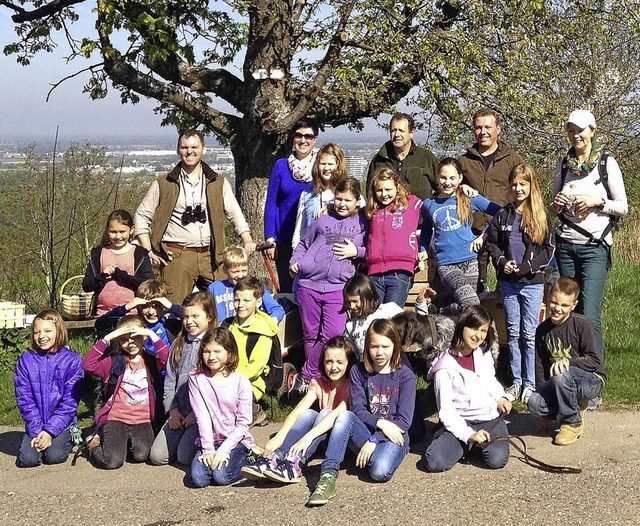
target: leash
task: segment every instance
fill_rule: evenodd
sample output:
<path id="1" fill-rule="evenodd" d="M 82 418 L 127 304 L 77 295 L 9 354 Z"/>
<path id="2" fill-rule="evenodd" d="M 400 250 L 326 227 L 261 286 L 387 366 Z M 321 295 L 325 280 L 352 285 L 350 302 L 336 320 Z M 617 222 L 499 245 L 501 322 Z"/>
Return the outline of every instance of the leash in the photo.
<path id="1" fill-rule="evenodd" d="M 523 462 L 536 469 L 550 473 L 563 474 L 581 474 L 583 469 L 570 466 L 559 466 L 546 463 L 530 455 L 527 451 L 527 447 L 523 438 L 517 435 L 507 435 L 509 436 L 496 437 L 483 444 L 478 444 L 480 448 L 484 449 L 490 445 L 497 442 L 507 442 L 523 456 Z M 503 412 L 490 428 L 484 430 L 490 434 L 497 426 L 506 417 L 507 413 Z"/>

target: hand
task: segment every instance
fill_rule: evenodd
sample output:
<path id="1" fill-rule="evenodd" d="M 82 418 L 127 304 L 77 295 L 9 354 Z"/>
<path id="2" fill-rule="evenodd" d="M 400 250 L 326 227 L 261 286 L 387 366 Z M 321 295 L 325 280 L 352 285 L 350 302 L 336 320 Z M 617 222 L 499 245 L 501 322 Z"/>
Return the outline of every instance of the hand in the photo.
<path id="1" fill-rule="evenodd" d="M 509 414 L 512 408 L 512 404 L 508 399 L 503 397 L 504 398 L 500 398 L 497 402 L 497 407 L 500 412 L 503 413 Z"/>
<path id="2" fill-rule="evenodd" d="M 482 443 L 490 441 L 490 434 L 488 431 L 484 430 L 479 430 L 471 436 L 468 440 L 469 445 L 473 442 L 473 443 L 482 444 Z"/>
<path id="3" fill-rule="evenodd" d="M 402 446 L 404 445 L 404 432 L 394 423 L 390 421 L 383 419 L 377 420 L 376 427 L 381 431 L 382 431 L 387 438 L 397 445 Z"/>
<path id="4" fill-rule="evenodd" d="M 582 218 L 586 217 L 590 212 L 592 208 L 599 207 L 602 201 L 601 197 L 592 195 L 580 194 L 575 195 L 575 201 L 576 213 Z"/>
<path id="5" fill-rule="evenodd" d="M 103 271 L 102 271 L 105 275 L 110 276 L 114 273 L 115 269 L 117 268 L 116 265 L 110 265 L 106 267 L 105 267 Z"/>
<path id="6" fill-rule="evenodd" d="M 461 184 L 460 187 L 462 191 L 466 196 L 470 198 L 475 197 L 479 195 L 479 192 L 466 184 Z"/>
<path id="7" fill-rule="evenodd" d="M 129 326 L 120 327 L 109 333 L 103 338 L 105 341 L 110 342 L 119 338 L 126 335 L 133 335 L 137 331 L 141 330 L 143 328 L 134 326 L 129 325 Z"/>
<path id="8" fill-rule="evenodd" d="M 484 234 L 481 234 L 471 242 L 470 247 L 470 252 L 474 252 L 476 253 L 480 252 L 481 249 L 484 243 Z"/>
<path id="9" fill-rule="evenodd" d="M 437 294 L 437 292 L 427 284 L 419 293 L 416 299 L 416 303 L 421 303 L 430 302 L 432 297 L 435 297 Z"/>
<path id="10" fill-rule="evenodd" d="M 52 440 L 52 436 L 47 432 L 43 430 L 36 437 L 31 440 L 31 447 L 35 448 L 38 452 L 42 452 L 51 446 Z"/>
<path id="11" fill-rule="evenodd" d="M 154 301 L 160 303 L 167 311 L 171 309 L 172 305 L 173 305 L 171 301 L 164 297 L 159 297 L 151 300 L 152 302 Z"/>
<path id="12" fill-rule="evenodd" d="M 338 256 L 338 260 L 342 260 L 350 258 L 357 256 L 357 248 L 354 244 L 350 239 L 345 239 L 343 243 L 335 243 L 333 246 L 333 253 Z"/>
<path id="13" fill-rule="evenodd" d="M 170 410 L 168 421 L 169 428 L 173 430 L 181 429 L 185 428 L 182 422 L 184 418 L 178 409 L 175 408 Z"/>
<path id="14" fill-rule="evenodd" d="M 257 244 L 251 240 L 242 244 L 247 254 L 247 256 L 251 256 L 256 250 L 257 246 Z"/>
<path id="15" fill-rule="evenodd" d="M 228 464 L 228 458 L 226 455 L 212 454 L 208 454 L 202 455 L 197 460 L 203 463 L 213 471 L 214 471 L 222 467 L 223 465 Z"/>
<path id="16" fill-rule="evenodd" d="M 504 267 L 503 270 L 506 275 L 509 275 L 516 272 L 518 268 L 516 262 L 513 260 L 509 261 L 508 260 Z"/>
<path id="17" fill-rule="evenodd" d="M 125 310 L 129 311 L 140 306 L 142 307 L 147 305 L 148 301 L 142 298 L 138 297 L 134 297 L 133 300 L 132 300 L 125 305 Z"/>
<path id="18" fill-rule="evenodd" d="M 295 455 L 301 457 L 305 455 L 313 440 L 305 435 L 294 444 L 292 446 L 289 451 L 289 455 Z"/>
<path id="19" fill-rule="evenodd" d="M 569 360 L 565 358 L 553 363 L 550 369 L 550 376 L 553 377 L 560 375 L 568 370 L 569 366 Z"/>
<path id="20" fill-rule="evenodd" d="M 276 259 L 277 255 L 277 250 L 275 244 L 273 244 L 275 245 L 271 248 L 266 249 L 264 252 L 269 259 L 273 261 Z"/>
<path id="21" fill-rule="evenodd" d="M 358 453 L 356 460 L 356 466 L 360 468 L 365 468 L 368 464 L 373 453 L 377 445 L 371 441 L 367 441 L 362 447 Z"/>
<path id="22" fill-rule="evenodd" d="M 299 267 L 298 263 L 293 263 L 290 267 L 290 273 L 292 276 L 292 277 L 299 272 Z"/>
<path id="23" fill-rule="evenodd" d="M 317 212 L 314 218 L 315 219 L 319 218 L 321 215 L 325 215 L 328 213 L 328 209 L 326 205 L 325 205 Z"/>
<path id="24" fill-rule="evenodd" d="M 572 206 L 575 198 L 574 194 L 569 194 L 561 191 L 556 194 L 553 200 L 552 204 L 557 213 L 562 209 L 562 208 Z"/>
<path id="25" fill-rule="evenodd" d="M 277 449 L 281 448 L 284 439 L 279 438 L 277 434 L 269 440 L 265 446 L 263 453 L 262 453 L 264 457 L 269 457 L 275 453 Z"/>
<path id="26" fill-rule="evenodd" d="M 192 411 L 191 413 L 182 419 L 182 424 L 184 428 L 187 428 L 192 426 L 196 424 L 196 420 L 195 413 Z"/>
<path id="27" fill-rule="evenodd" d="M 418 261 L 421 262 L 426 262 L 428 259 L 428 252 L 424 251 L 422 251 L 418 253 Z"/>
<path id="28" fill-rule="evenodd" d="M 166 266 L 168 262 L 172 260 L 172 252 L 168 251 L 166 252 L 167 256 L 167 260 L 158 255 L 153 251 L 149 251 L 148 254 L 153 267 L 157 267 Z"/>

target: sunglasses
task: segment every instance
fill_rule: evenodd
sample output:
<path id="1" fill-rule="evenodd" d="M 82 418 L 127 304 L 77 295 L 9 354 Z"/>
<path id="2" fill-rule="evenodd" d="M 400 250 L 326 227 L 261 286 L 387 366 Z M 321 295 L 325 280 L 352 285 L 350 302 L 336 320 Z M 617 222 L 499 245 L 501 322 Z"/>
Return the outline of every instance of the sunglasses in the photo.
<path id="1" fill-rule="evenodd" d="M 295 140 L 300 140 L 304 139 L 307 141 L 312 141 L 316 139 L 316 135 L 311 134 L 294 133 L 294 136 L 293 136 Z"/>

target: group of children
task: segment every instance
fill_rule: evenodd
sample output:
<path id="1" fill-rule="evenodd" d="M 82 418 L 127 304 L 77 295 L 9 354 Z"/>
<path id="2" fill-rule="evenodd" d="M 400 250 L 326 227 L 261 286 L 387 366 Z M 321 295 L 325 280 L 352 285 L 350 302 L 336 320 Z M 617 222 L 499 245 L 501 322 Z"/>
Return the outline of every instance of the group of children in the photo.
<path id="1" fill-rule="evenodd" d="M 581 435 L 583 402 L 600 394 L 607 376 L 594 346 L 593 326 L 583 317 L 573 314 L 579 292 L 577 282 L 564 276 L 555 283 L 548 297 L 549 319 L 537 326 L 543 292 L 543 271 L 553 254 L 552 238 L 535 173 L 528 164 L 517 165 L 508 178 L 515 200 L 502 208 L 462 186 L 461 166 L 451 157 L 440 162 L 437 178 L 440 194 L 423 202 L 408 192 L 392 169 L 381 169 L 375 174 L 366 206 L 361 207 L 360 183 L 347 175 L 339 147 L 327 144 L 319 153 L 313 170 L 316 187 L 299 201 L 299 238 L 290 262 L 303 326 L 306 361 L 294 384 L 302 399 L 257 457 L 250 428 L 266 419 L 258 402 L 265 393 L 271 342 L 285 311 L 257 279 L 247 275 L 248 258 L 242 248 L 229 247 L 223 263 L 228 279 L 213 283 L 207 292 L 192 293 L 179 306 L 169 303 L 163 283 L 148 278 L 146 262 L 138 262 L 131 240 L 132 228 L 124 211 L 113 212 L 108 219 L 105 245 L 91 256 L 85 281 L 94 285 L 100 316 L 95 325 L 100 338 L 83 360 L 68 348 L 65 326 L 56 311 L 42 311 L 32 323 L 32 348 L 18 360 L 15 384 L 19 407 L 27 427 L 17 461 L 22 466 L 63 462 L 70 453 L 84 371 L 103 380 L 103 404 L 95 419 L 96 430 L 87 440 L 91 459 L 99 468 L 120 468 L 129 453 L 133 460 L 162 464 L 176 461 L 189 466 L 193 485 L 229 484 L 243 477 L 288 483 L 300 481 L 301 468 L 324 442 L 321 476 L 308 504 L 321 506 L 334 496 L 338 470 L 348 447 L 356 454 L 355 463 L 378 481 L 389 481 L 409 450 L 409 429 L 415 416 L 416 380 L 409 363 L 403 357 L 400 337 L 392 319 L 405 305 L 416 262 L 425 260 L 432 244 L 442 289 L 452 300 L 442 309 L 429 304 L 425 310 L 459 316 L 452 342 L 428 370 L 427 378 L 433 382 L 441 422 L 423 458 L 427 471 L 447 471 L 463 456 L 477 451 L 489 468 L 501 468 L 508 462 L 508 443 L 493 438 L 509 434 L 500 414 L 511 412 L 512 402 L 519 397 L 533 414 L 561 423 L 554 444 L 569 445 Z M 476 286 L 478 272 L 477 253 L 485 242 L 498 274 L 504 302 L 514 383 L 505 391 L 495 377 L 489 328 L 492 318 L 479 304 Z M 495 216 L 484 235 L 476 237 L 471 230 L 471 216 L 478 210 Z M 368 275 L 357 272 L 359 261 L 366 264 Z M 415 235 L 422 216 L 422 235 Z"/>

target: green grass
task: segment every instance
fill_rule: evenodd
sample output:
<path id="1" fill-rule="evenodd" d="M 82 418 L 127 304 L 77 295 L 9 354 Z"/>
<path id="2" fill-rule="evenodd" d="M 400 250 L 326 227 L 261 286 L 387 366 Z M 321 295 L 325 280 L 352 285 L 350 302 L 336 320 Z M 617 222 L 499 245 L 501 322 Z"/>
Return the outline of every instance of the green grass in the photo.
<path id="1" fill-rule="evenodd" d="M 605 408 L 622 407 L 640 408 L 640 354 L 636 351 L 640 340 L 640 264 L 628 265 L 614 264 L 608 280 L 603 309 L 603 323 L 605 331 L 606 363 L 608 379 L 604 395 Z M 13 384 L 13 371 L 0 371 L 0 425 L 22 426 L 22 421 L 16 406 Z M 268 417 L 273 421 L 282 421 L 291 410 L 286 398 L 281 400 L 267 395 L 262 402 Z M 87 353 L 94 340 L 90 331 L 71 333 L 71 347 L 83 355 Z M 88 387 L 79 408 L 79 420 L 83 426 L 89 425 L 91 419 L 90 408 L 93 388 L 96 386 L 92 383 Z M 422 400 L 428 400 L 428 383 L 421 376 L 418 380 L 418 389 Z"/>

